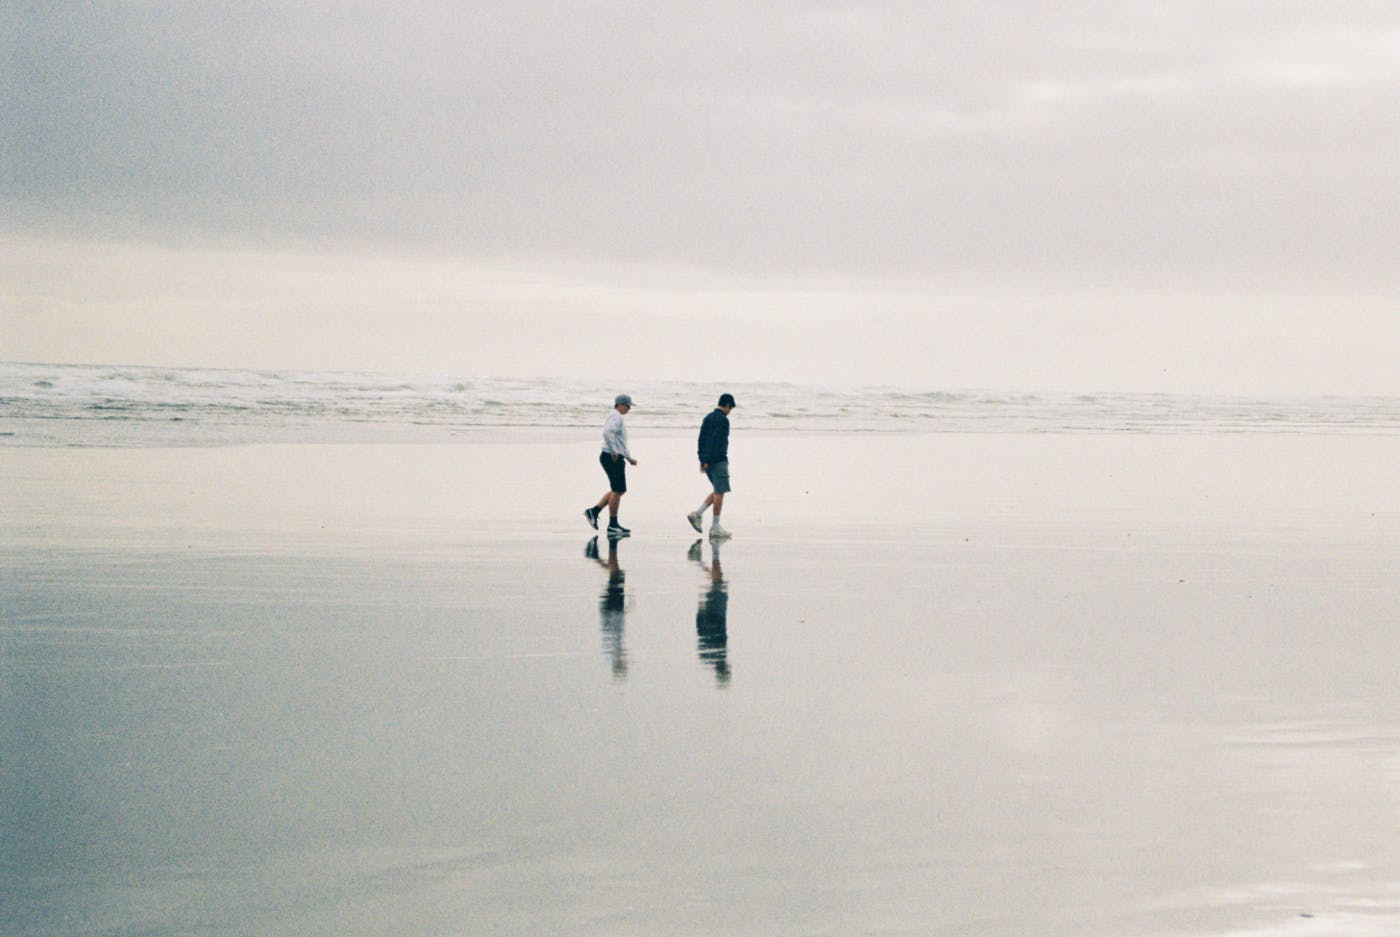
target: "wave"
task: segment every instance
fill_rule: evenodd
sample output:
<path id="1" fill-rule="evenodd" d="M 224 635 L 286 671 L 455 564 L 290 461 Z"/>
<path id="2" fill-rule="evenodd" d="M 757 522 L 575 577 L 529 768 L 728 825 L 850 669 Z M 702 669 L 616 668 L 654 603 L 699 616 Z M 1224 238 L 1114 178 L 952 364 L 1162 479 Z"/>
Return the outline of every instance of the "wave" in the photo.
<path id="1" fill-rule="evenodd" d="M 640 382 L 621 388 L 596 382 L 450 376 L 158 368 L 0 363 L 0 445 L 207 445 L 275 441 L 447 440 L 497 426 L 596 428 L 618 390 L 627 390 L 638 403 L 630 419 L 634 427 L 693 427 L 715 397 L 715 385 L 689 382 Z M 1400 399 L 1390 397 L 1263 399 L 1158 394 L 1084 393 L 1056 395 L 975 390 L 922 390 L 742 382 L 725 386 L 739 398 L 744 427 L 777 431 L 1020 433 L 1257 433 L 1400 434 Z"/>

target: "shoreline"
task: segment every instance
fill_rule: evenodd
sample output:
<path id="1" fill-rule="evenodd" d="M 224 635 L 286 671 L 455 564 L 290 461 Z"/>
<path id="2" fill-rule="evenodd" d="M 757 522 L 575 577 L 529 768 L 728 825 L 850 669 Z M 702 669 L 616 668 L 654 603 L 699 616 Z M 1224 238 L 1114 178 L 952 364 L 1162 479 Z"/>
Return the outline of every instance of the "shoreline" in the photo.
<path id="1" fill-rule="evenodd" d="M 740 423 L 732 441 L 735 488 L 726 512 L 739 535 L 823 536 L 891 525 L 904 529 L 994 531 L 1007 537 L 1079 537 L 1099 531 L 1098 542 L 1138 530 L 1178 536 L 1305 539 L 1394 549 L 1400 518 L 1390 478 L 1400 459 L 1400 437 L 914 434 L 844 436 L 744 429 Z M 339 535 L 434 543 L 469 542 L 475 535 L 569 537 L 585 528 L 576 515 L 607 486 L 595 460 L 596 432 L 539 430 L 440 445 L 281 443 L 205 448 L 0 448 L 0 545 L 55 546 L 71 537 L 100 540 L 108 536 L 136 548 L 148 534 L 185 532 L 194 542 L 309 543 Z M 708 490 L 693 461 L 693 433 L 633 433 L 639 467 L 632 470 L 623 513 L 639 537 L 680 538 L 690 533 L 682 518 Z"/>

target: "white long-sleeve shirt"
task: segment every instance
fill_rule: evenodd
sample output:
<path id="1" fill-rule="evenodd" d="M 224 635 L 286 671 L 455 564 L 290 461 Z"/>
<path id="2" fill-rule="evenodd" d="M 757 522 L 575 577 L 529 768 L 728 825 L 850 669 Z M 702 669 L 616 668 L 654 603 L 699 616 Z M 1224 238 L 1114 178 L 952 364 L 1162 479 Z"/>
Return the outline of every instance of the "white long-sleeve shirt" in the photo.
<path id="1" fill-rule="evenodd" d="M 607 418 L 603 430 L 603 452 L 619 455 L 630 461 L 631 457 L 627 442 L 627 431 L 622 415 L 618 410 L 614 409 Z"/>

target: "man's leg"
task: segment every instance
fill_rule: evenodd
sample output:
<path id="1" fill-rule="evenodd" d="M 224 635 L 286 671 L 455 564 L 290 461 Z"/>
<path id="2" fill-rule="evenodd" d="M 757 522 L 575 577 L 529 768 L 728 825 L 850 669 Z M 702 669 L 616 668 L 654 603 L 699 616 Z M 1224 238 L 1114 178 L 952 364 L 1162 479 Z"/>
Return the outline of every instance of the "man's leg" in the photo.
<path id="1" fill-rule="evenodd" d="M 608 527 L 608 534 L 609 538 L 630 535 L 630 531 L 621 525 L 618 519 L 618 513 L 621 499 L 624 493 L 613 491 L 610 496 L 609 508 L 610 512 Z"/>
<path id="2" fill-rule="evenodd" d="M 712 493 L 706 498 L 706 503 L 713 505 L 712 524 L 718 524 L 722 509 L 724 498 L 724 493 Z"/>
<path id="3" fill-rule="evenodd" d="M 585 518 L 594 529 L 597 529 L 597 519 L 604 507 L 609 505 L 610 492 L 605 492 L 594 506 L 585 509 L 584 514 Z"/>
<path id="4" fill-rule="evenodd" d="M 702 531 L 702 519 L 705 511 L 713 503 L 713 494 L 711 493 L 704 499 L 699 507 L 694 511 L 687 515 L 687 519 L 693 528 L 697 533 Z"/>
<path id="5" fill-rule="evenodd" d="M 615 529 L 620 528 L 618 517 L 621 496 L 626 490 L 625 465 L 621 458 L 609 458 L 609 454 L 605 453 L 599 458 L 609 478 L 610 485 L 608 492 L 600 502 L 600 508 L 605 502 L 609 510 L 609 529 Z"/>
<path id="6" fill-rule="evenodd" d="M 715 489 L 712 498 L 712 505 L 711 538 L 725 538 L 729 536 L 729 532 L 722 526 L 721 519 L 722 509 L 726 494 L 730 488 L 727 462 L 721 462 L 712 467 L 711 478 Z"/>

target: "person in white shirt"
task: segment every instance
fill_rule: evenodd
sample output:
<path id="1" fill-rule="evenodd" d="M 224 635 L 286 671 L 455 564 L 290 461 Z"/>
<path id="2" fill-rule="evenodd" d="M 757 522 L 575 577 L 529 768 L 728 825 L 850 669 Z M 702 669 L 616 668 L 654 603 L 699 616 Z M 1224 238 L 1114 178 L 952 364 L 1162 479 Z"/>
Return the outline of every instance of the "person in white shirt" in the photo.
<path id="1" fill-rule="evenodd" d="M 619 524 L 618 515 L 621 497 L 627 491 L 626 476 L 626 464 L 637 465 L 628 448 L 626 427 L 623 419 L 632 407 L 632 400 L 628 394 L 619 394 L 615 399 L 613 411 L 609 414 L 603 429 L 603 446 L 599 461 L 609 479 L 609 488 L 595 505 L 585 509 L 583 513 L 589 524 L 596 530 L 602 509 L 607 506 L 609 513 L 608 536 L 612 538 L 629 536 L 631 531 Z"/>

